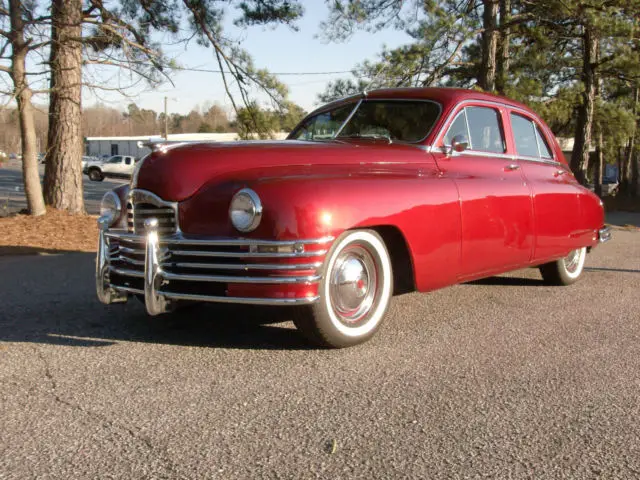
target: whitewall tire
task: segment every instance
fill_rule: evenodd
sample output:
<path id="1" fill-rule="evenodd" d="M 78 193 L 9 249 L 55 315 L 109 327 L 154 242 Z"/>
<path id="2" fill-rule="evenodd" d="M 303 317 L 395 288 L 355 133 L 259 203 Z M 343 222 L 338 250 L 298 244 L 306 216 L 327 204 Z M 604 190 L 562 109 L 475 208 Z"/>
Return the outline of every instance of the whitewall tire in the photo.
<path id="1" fill-rule="evenodd" d="M 565 257 L 556 261 L 545 264 L 539 267 L 541 273 L 545 282 L 551 285 L 569 285 L 577 281 L 580 277 L 583 271 L 586 258 L 586 246 L 572 251 Z"/>
<path id="2" fill-rule="evenodd" d="M 359 344 L 371 338 L 379 327 L 387 310 L 393 291 L 393 275 L 390 257 L 382 237 L 374 230 L 353 230 L 345 233 L 336 240 L 326 257 L 322 279 L 319 288 L 320 299 L 313 305 L 297 309 L 294 318 L 294 322 L 299 330 L 314 343 L 324 346 L 338 348 Z"/>

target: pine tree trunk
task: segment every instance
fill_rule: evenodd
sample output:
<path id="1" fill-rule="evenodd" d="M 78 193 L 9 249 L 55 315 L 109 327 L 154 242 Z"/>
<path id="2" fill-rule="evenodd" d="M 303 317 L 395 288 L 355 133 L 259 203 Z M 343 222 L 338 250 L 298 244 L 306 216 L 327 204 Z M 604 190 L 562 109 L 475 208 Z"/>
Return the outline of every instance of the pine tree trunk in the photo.
<path id="1" fill-rule="evenodd" d="M 81 130 L 81 79 L 82 75 L 81 46 L 82 0 L 53 0 L 52 5 L 52 44 L 50 56 L 51 77 L 50 81 L 51 87 L 49 111 L 48 145 L 44 183 L 46 203 L 56 208 L 75 213 L 84 213 L 83 185 L 81 160 L 83 151 L 83 140 Z"/>
<path id="2" fill-rule="evenodd" d="M 500 95 L 505 95 L 506 91 L 506 87 L 510 66 L 510 43 L 511 39 L 510 32 L 510 28 L 504 26 L 511 21 L 511 0 L 500 0 L 500 22 L 501 28 L 497 59 L 496 86 L 496 90 Z"/>
<path id="3" fill-rule="evenodd" d="M 595 106 L 597 85 L 596 72 L 596 61 L 599 43 L 597 35 L 592 26 L 586 26 L 583 41 L 583 67 L 582 78 L 584 86 L 584 91 L 582 95 L 582 103 L 579 108 L 577 121 L 576 125 L 574 146 L 571 158 L 571 169 L 580 183 L 586 184 L 586 171 L 588 163 L 592 132 L 593 120 Z"/>
<path id="4" fill-rule="evenodd" d="M 484 91 L 495 91 L 496 83 L 496 61 L 499 32 L 497 28 L 498 0 L 484 0 L 483 22 L 482 45 L 482 62 L 479 74 L 478 84 Z"/>
<path id="5" fill-rule="evenodd" d="M 24 38 L 24 25 L 20 0 L 9 0 L 9 9 L 11 29 L 9 36 L 12 45 L 11 68 L 11 75 L 14 85 L 14 92 L 18 108 L 20 129 L 23 168 L 22 169 L 27 207 L 31 215 L 38 216 L 45 214 L 46 212 L 38 168 L 36 131 L 35 127 L 34 110 L 32 102 L 32 92 L 27 81 L 26 66 L 26 58 L 28 51 L 28 46 Z"/>
<path id="6" fill-rule="evenodd" d="M 597 136 L 596 145 L 596 157 L 594 173 L 594 190 L 597 195 L 602 198 L 603 194 L 602 189 L 602 176 L 604 163 L 603 140 L 603 136 L 602 131 L 599 131 Z"/>
<path id="7" fill-rule="evenodd" d="M 637 85 L 634 90 L 634 102 L 633 111 L 636 121 L 633 132 L 629 138 L 619 173 L 620 177 L 620 191 L 623 195 L 634 196 L 638 195 L 638 168 L 636 151 L 636 137 L 640 122 L 638 116 L 639 91 L 640 89 Z"/>

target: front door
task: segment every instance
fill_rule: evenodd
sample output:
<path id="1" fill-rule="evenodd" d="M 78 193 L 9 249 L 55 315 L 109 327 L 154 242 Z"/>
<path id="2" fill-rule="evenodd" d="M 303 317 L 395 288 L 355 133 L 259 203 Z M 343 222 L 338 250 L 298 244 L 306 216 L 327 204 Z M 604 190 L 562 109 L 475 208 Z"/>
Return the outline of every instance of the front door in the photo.
<path id="1" fill-rule="evenodd" d="M 458 112 L 440 143 L 443 149 L 447 149 L 454 137 L 467 139 L 467 149 L 458 153 L 434 153 L 443 176 L 451 177 L 457 185 L 461 212 L 461 280 L 507 270 L 525 265 L 530 261 L 533 247 L 533 217 L 530 191 L 523 177 L 520 164 L 507 154 L 503 124 L 505 112 L 499 106 L 469 105 Z"/>

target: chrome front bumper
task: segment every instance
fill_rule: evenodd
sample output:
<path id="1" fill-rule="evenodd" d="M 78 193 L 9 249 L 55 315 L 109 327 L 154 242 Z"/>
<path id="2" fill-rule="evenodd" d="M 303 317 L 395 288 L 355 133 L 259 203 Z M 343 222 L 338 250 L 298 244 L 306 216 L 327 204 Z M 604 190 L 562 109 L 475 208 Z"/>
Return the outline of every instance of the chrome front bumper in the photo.
<path id="1" fill-rule="evenodd" d="M 295 241 L 272 241 L 266 240 L 185 238 L 181 234 L 164 237 L 159 236 L 157 218 L 145 219 L 145 235 L 138 235 L 120 230 L 109 230 L 107 220 L 101 217 L 98 221 L 99 227 L 99 240 L 96 265 L 96 289 L 99 300 L 105 304 L 125 302 L 130 294 L 143 296 L 146 309 L 149 315 L 158 315 L 172 310 L 179 300 L 262 305 L 291 305 L 310 304 L 318 300 L 317 293 L 300 296 L 292 293 L 294 289 L 317 284 L 322 277 L 321 272 L 323 261 L 333 237 Z M 282 287 L 285 291 L 278 296 L 252 297 L 227 295 L 227 285 L 266 286 Z M 198 292 L 198 286 L 216 284 L 219 294 Z M 117 277 L 121 281 L 114 281 L 112 277 Z M 291 288 L 292 292 L 286 292 L 286 288 Z"/>

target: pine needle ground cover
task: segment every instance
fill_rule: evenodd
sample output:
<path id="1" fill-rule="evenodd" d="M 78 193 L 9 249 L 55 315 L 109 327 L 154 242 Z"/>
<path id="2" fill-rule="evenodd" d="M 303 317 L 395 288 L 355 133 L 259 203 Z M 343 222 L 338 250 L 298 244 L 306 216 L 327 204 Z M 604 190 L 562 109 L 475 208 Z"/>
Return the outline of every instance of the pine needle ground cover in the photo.
<path id="1" fill-rule="evenodd" d="M 51 254 L 75 251 L 80 252 L 95 252 L 97 247 L 98 230 L 96 216 L 86 215 L 74 215 L 54 209 L 48 209 L 46 215 L 35 217 L 21 214 L 0 218 L 0 256 L 31 254 Z"/>

